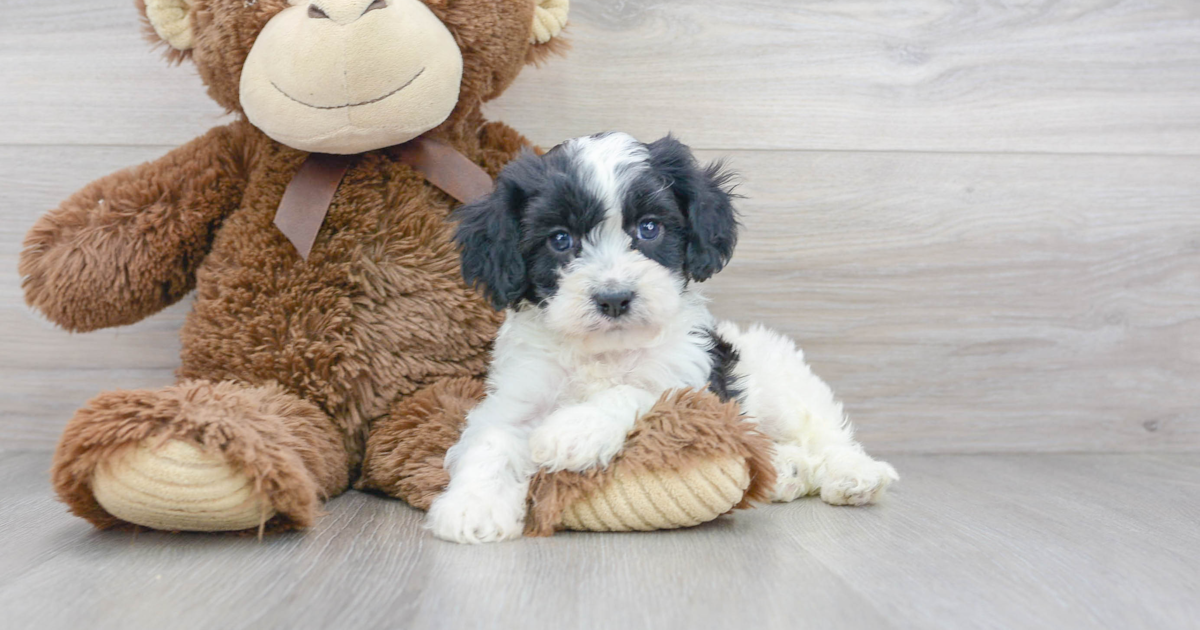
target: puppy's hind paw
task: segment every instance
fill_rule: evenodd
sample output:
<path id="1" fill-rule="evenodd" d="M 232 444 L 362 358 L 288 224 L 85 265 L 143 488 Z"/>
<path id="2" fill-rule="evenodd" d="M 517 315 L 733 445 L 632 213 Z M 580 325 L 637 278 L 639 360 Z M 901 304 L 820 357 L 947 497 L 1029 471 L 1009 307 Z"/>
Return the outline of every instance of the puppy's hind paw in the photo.
<path id="1" fill-rule="evenodd" d="M 776 471 L 776 479 L 770 498 L 774 502 L 789 502 L 801 497 L 814 493 L 817 489 L 814 484 L 813 477 L 813 464 L 805 449 L 791 444 L 776 444 L 776 451 L 773 458 L 773 464 Z"/>
<path id="2" fill-rule="evenodd" d="M 886 491 L 890 484 L 899 480 L 898 474 L 893 467 L 885 462 L 872 460 L 866 454 L 846 460 L 839 458 L 827 463 L 821 484 L 820 495 L 824 502 L 834 505 L 844 505 L 861 506 L 875 503 Z"/>

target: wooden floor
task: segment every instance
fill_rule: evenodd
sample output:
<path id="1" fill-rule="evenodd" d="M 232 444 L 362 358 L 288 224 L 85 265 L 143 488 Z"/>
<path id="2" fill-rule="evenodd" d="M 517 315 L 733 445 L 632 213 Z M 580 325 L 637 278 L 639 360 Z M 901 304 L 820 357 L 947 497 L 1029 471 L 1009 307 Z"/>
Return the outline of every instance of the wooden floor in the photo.
<path id="1" fill-rule="evenodd" d="M 60 331 L 25 306 L 16 267 L 23 236 L 36 218 L 94 178 L 155 157 L 230 119 L 209 98 L 190 64 L 172 68 L 142 40 L 133 0 L 4 0 L 0 29 L 0 267 L 0 630 L 32 628 L 709 628 L 1200 628 L 1200 198 L 1200 13 L 1194 3 L 1133 0 L 894 0 L 571 0 L 571 55 L 525 72 L 486 112 L 543 145 L 614 128 L 650 141 L 671 130 L 707 158 L 727 157 L 741 175 L 743 236 L 731 267 L 708 284 L 714 312 L 741 321 L 763 321 L 799 339 L 815 368 L 838 391 L 869 450 L 887 454 L 904 478 L 884 504 L 868 509 L 831 508 L 815 500 L 765 507 L 692 530 L 638 535 L 572 535 L 472 549 L 441 543 L 420 531 L 420 514 L 398 502 L 356 493 L 336 498 L 314 531 L 272 538 L 97 533 L 54 501 L 47 477 L 50 450 L 72 412 L 98 391 L 172 383 L 188 300 L 133 326 L 78 336 Z"/>
<path id="2" fill-rule="evenodd" d="M 911 455 L 892 458 L 905 479 L 883 504 L 869 508 L 835 508 L 810 499 L 737 513 L 696 529 L 646 534 L 573 534 L 472 547 L 438 541 L 420 528 L 422 514 L 398 501 L 352 492 L 335 499 L 314 531 L 263 539 L 218 535 L 96 532 L 52 500 L 45 472 L 50 458 L 43 452 L 0 452 L 0 627 L 43 629 L 163 627 L 180 628 L 622 628 L 836 628 L 841 630 L 899 628 L 1157 628 L 1200 628 L 1200 458 L 1190 455 Z"/>

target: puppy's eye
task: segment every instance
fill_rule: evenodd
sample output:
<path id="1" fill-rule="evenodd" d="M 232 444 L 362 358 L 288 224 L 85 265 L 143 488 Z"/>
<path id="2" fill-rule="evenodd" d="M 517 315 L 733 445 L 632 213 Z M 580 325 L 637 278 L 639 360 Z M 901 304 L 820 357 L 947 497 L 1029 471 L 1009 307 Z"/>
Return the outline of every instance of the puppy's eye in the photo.
<path id="1" fill-rule="evenodd" d="M 572 248 L 573 244 L 573 239 L 569 233 L 564 230 L 559 230 L 554 232 L 548 237 L 547 242 L 549 248 L 556 252 L 565 252 Z"/>
<path id="2" fill-rule="evenodd" d="M 661 224 L 656 220 L 650 218 L 639 223 L 637 230 L 637 235 L 638 239 L 646 241 L 652 241 L 659 237 L 661 233 Z"/>

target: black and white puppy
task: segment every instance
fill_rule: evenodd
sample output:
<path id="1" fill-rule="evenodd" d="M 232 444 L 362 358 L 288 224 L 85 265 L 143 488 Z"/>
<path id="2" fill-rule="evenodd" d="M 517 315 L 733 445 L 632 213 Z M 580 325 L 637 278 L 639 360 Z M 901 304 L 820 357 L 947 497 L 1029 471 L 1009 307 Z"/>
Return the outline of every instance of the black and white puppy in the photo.
<path id="1" fill-rule="evenodd" d="M 776 442 L 775 465 L 779 475 L 773 498 L 782 502 L 818 492 L 827 503 L 859 505 L 874 502 L 897 476 L 891 465 L 871 459 L 854 439 L 840 404 L 790 340 L 758 326 L 745 331 L 714 319 L 694 285 L 720 271 L 733 254 L 737 228 L 727 174 L 719 165 L 700 167 L 686 146 L 669 136 L 648 145 L 620 132 L 569 140 L 540 157 L 528 152 L 504 168 L 491 195 L 464 207 L 456 214 L 464 277 L 508 315 L 495 343 L 485 400 L 469 414 L 461 439 L 446 455 L 451 484 L 429 509 L 428 526 L 440 539 L 473 543 L 515 538 L 522 533 L 529 479 L 537 469 L 579 471 L 608 464 L 621 448 L 633 424 L 669 389 L 711 387 L 718 395 L 737 398 L 749 419 Z"/>

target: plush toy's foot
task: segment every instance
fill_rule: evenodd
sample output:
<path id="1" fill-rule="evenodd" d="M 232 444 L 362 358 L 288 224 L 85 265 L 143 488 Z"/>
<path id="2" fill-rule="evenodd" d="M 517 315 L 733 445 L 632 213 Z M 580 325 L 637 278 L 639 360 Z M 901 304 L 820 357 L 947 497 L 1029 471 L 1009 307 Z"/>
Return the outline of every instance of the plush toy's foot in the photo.
<path id="1" fill-rule="evenodd" d="M 453 378 L 440 381 L 412 395 L 401 398 L 393 405 L 388 416 L 376 421 L 367 442 L 361 475 L 355 485 L 358 489 L 379 491 L 401 499 L 422 510 L 428 510 L 434 499 L 445 490 L 449 482 L 449 475 L 442 463 L 447 450 L 457 442 L 465 421 L 466 414 L 484 397 L 484 386 L 482 380 L 470 378 Z"/>
<path id="2" fill-rule="evenodd" d="M 711 520 L 733 509 L 741 503 L 751 483 L 750 470 L 743 457 L 716 457 L 700 460 L 684 470 L 670 471 L 618 471 L 606 485 L 586 493 L 563 509 L 561 523 L 563 529 L 587 531 L 645 531 L 691 527 Z"/>
<path id="3" fill-rule="evenodd" d="M 709 392 L 675 392 L 664 396 L 647 415 L 637 421 L 622 450 L 608 467 L 579 472 L 537 473 L 531 482 L 524 534 L 546 536 L 559 529 L 618 531 L 666 529 L 691 526 L 710 521 L 735 508 L 748 507 L 750 500 L 766 501 L 774 480 L 771 441 L 741 419 L 736 403 L 722 403 Z M 395 403 L 388 418 L 377 421 L 368 442 L 360 488 L 381 490 L 425 510 L 450 481 L 442 463 L 445 451 L 457 441 L 467 411 L 483 397 L 484 389 L 481 381 L 463 378 L 443 381 Z"/>
<path id="4" fill-rule="evenodd" d="M 201 531 L 231 531 L 257 527 L 275 515 L 275 510 L 257 489 L 250 475 L 231 466 L 219 452 L 206 451 L 191 443 L 171 439 L 155 449 L 151 439 L 121 451 L 97 467 L 92 482 L 92 490 L 98 504 L 111 515 L 127 522 L 162 530 Z"/>
<path id="5" fill-rule="evenodd" d="M 532 481 L 530 495 L 531 512 L 526 525 L 526 535 L 548 535 L 557 529 L 597 531 L 642 531 L 688 527 L 711 521 L 733 509 L 749 507 L 751 501 L 767 501 L 776 476 L 771 463 L 772 441 L 757 432 L 754 425 L 743 421 L 737 403 L 723 403 L 708 391 L 684 391 L 666 393 L 647 414 L 638 420 L 620 453 L 607 468 L 578 473 L 565 471 L 554 473 L 539 472 Z"/>
<path id="6" fill-rule="evenodd" d="M 229 382 L 189 381 L 158 390 L 116 391 L 98 395 L 75 415 L 61 437 L 52 469 L 55 490 L 73 512 L 102 528 L 133 525 L 165 530 L 204 531 L 235 531 L 264 527 L 277 530 L 311 525 L 318 512 L 322 498 L 340 493 L 347 485 L 347 457 L 340 434 L 329 419 L 314 405 L 273 386 L 251 387 Z"/>

